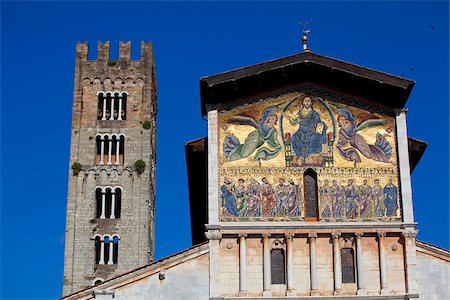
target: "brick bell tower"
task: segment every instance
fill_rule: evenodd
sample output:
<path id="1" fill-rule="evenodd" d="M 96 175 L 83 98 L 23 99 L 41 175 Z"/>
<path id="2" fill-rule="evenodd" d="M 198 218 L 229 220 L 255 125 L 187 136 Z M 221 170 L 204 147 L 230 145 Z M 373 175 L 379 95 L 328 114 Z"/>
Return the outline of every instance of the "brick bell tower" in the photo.
<path id="1" fill-rule="evenodd" d="M 110 42 L 98 43 L 98 60 L 88 60 L 88 43 L 77 43 L 71 137 L 66 224 L 63 295 L 67 295 L 153 261 L 154 249 L 155 172 L 157 87 L 152 43 L 141 42 L 141 60 L 131 60 L 131 42 L 120 42 L 119 59 L 115 60 L 109 58 Z"/>

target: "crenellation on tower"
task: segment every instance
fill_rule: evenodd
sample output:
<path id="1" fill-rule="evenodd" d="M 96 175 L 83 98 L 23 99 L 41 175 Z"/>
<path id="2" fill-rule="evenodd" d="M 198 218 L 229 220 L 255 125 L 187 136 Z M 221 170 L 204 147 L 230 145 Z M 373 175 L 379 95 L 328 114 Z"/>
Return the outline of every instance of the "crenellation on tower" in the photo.
<path id="1" fill-rule="evenodd" d="M 155 164 L 154 148 L 156 133 L 156 78 L 151 44 L 141 43 L 144 55 L 140 60 L 130 61 L 131 42 L 120 42 L 120 61 L 110 60 L 110 42 L 98 42 L 98 60 L 88 60 L 88 43 L 77 43 L 74 88 L 69 183 L 67 208 L 64 285 L 64 295 L 92 285 L 97 280 L 104 280 L 147 263 L 153 259 L 154 248 Z M 134 165 L 139 159 L 145 163 L 145 169 L 138 171 Z M 79 164 L 76 171 L 71 169 L 75 164 Z M 146 120 L 151 125 L 144 127 Z"/>

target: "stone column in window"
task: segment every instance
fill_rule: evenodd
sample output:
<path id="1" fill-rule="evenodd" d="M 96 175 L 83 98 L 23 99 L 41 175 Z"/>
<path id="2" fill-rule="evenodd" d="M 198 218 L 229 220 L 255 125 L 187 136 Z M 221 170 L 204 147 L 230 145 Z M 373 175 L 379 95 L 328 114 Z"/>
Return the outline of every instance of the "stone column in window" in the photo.
<path id="1" fill-rule="evenodd" d="M 107 164 L 110 165 L 112 164 L 112 160 L 111 162 L 112 156 L 112 136 L 110 136 L 109 139 L 108 157 Z"/>
<path id="2" fill-rule="evenodd" d="M 240 283 L 239 289 L 239 293 L 243 293 L 247 292 L 247 283 L 246 278 L 247 274 L 246 265 L 246 240 L 247 234 L 239 234 L 239 285 Z"/>
<path id="3" fill-rule="evenodd" d="M 100 257 L 99 264 L 101 265 L 105 264 L 104 257 L 104 240 L 105 239 L 101 238 L 100 243 Z"/>
<path id="4" fill-rule="evenodd" d="M 103 111 L 102 120 L 106 120 L 106 97 L 105 95 L 101 96 L 103 97 Z"/>
<path id="5" fill-rule="evenodd" d="M 363 233 L 356 233 L 356 240 L 357 270 L 357 283 L 358 289 L 357 294 L 360 295 L 366 295 L 365 285 L 364 276 L 364 270 L 362 252 L 362 244 L 361 240 Z"/>
<path id="6" fill-rule="evenodd" d="M 111 212 L 110 219 L 115 219 L 115 203 L 116 201 L 115 196 L 116 198 L 115 190 L 112 190 L 111 193 L 112 193 L 111 202 Z"/>
<path id="7" fill-rule="evenodd" d="M 111 96 L 111 104 L 110 115 L 110 119 L 108 120 L 114 120 L 114 110 L 115 95 L 113 96 L 112 94 Z"/>
<path id="8" fill-rule="evenodd" d="M 319 295 L 317 275 L 316 251 L 316 240 L 318 236 L 316 233 L 311 233 L 309 234 L 308 234 L 310 250 L 310 266 L 311 286 L 311 295 L 314 296 Z"/>
<path id="9" fill-rule="evenodd" d="M 386 261 L 384 243 L 385 238 L 386 234 L 383 232 L 379 232 L 377 233 L 378 237 L 379 255 L 380 279 L 381 283 L 381 289 L 380 293 L 383 294 L 388 294 L 388 285 L 387 276 Z"/>
<path id="10" fill-rule="evenodd" d="M 339 295 L 341 291 L 342 285 L 342 272 L 340 248 L 339 240 L 340 236 L 340 233 L 332 233 L 333 244 L 334 274 L 334 293 L 335 295 Z"/>
<path id="11" fill-rule="evenodd" d="M 269 242 L 270 234 L 265 233 L 262 235 L 263 239 L 263 296 L 272 296 L 271 285 L 271 271 L 270 250 L 270 246 Z"/>
<path id="12" fill-rule="evenodd" d="M 286 241 L 287 263 L 287 296 L 295 296 L 294 285 L 294 273 L 293 269 L 294 269 L 293 248 L 293 239 L 295 234 L 293 233 L 288 233 L 285 235 Z"/>
<path id="13" fill-rule="evenodd" d="M 122 111 L 122 104 L 123 94 L 121 95 L 119 95 L 119 101 L 118 116 L 118 120 L 122 120 L 122 115 L 121 117 Z"/>
<path id="14" fill-rule="evenodd" d="M 114 264 L 113 259 L 113 247 L 114 249 L 113 239 L 109 239 L 109 256 L 108 263 L 106 264 L 111 265 L 113 265 Z"/>
<path id="15" fill-rule="evenodd" d="M 120 135 L 117 139 L 116 137 L 116 158 L 115 165 L 119 165 L 120 163 L 119 155 L 120 149 Z"/>
<path id="16" fill-rule="evenodd" d="M 102 195 L 101 208 L 101 212 L 100 219 L 105 219 L 105 207 L 106 201 L 105 197 L 106 199 L 106 193 L 105 195 L 106 191 L 104 190 L 102 190 Z"/>
<path id="17" fill-rule="evenodd" d="M 100 160 L 99 165 L 103 165 L 104 163 L 104 147 L 105 139 L 102 135 L 101 139 L 100 152 Z"/>

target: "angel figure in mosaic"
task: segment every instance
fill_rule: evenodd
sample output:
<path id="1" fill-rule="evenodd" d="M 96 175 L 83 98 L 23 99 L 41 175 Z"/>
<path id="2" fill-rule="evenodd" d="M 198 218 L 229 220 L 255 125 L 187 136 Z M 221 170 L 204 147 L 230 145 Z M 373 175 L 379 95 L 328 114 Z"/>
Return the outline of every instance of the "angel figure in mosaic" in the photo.
<path id="1" fill-rule="evenodd" d="M 333 214 L 334 219 L 342 219 L 344 214 L 343 212 L 345 199 L 344 190 L 342 187 L 337 184 L 337 180 L 332 180 L 332 184 L 329 189 L 329 191 L 332 200 Z"/>
<path id="2" fill-rule="evenodd" d="M 319 213 L 322 219 L 327 219 L 331 218 L 332 214 L 332 197 L 329 182 L 329 180 L 325 179 L 323 185 L 319 187 L 320 199 L 321 200 L 320 213 Z"/>
<path id="3" fill-rule="evenodd" d="M 235 191 L 235 187 L 231 180 L 229 178 L 225 178 L 224 181 L 223 185 L 221 186 L 222 206 L 223 210 L 229 214 L 233 216 L 238 216 L 238 213 L 236 204 Z"/>
<path id="4" fill-rule="evenodd" d="M 357 132 L 386 123 L 385 121 L 374 115 L 367 113 L 360 113 L 356 118 L 351 111 L 344 108 L 338 108 L 338 123 L 341 128 L 339 132 L 339 138 L 336 147 L 340 155 L 346 160 L 354 162 L 354 166 L 361 162 L 361 158 L 358 151 L 366 157 L 373 160 L 381 162 L 389 162 L 392 155 L 392 147 L 386 139 L 388 132 L 384 134 L 378 133 L 377 132 L 375 144 L 368 144 L 364 137 Z M 350 148 L 344 148 L 349 144 Z"/>
<path id="5" fill-rule="evenodd" d="M 293 217 L 297 216 L 301 216 L 302 194 L 303 196 L 302 188 L 302 184 L 296 185 L 293 179 L 292 178 L 288 178 L 288 182 L 287 193 L 288 191 L 287 199 L 288 215 Z"/>
<path id="6" fill-rule="evenodd" d="M 261 216 L 262 209 L 261 206 L 261 185 L 253 178 L 251 178 L 249 183 L 247 187 L 248 205 L 248 208 L 247 213 L 249 217 L 254 217 Z"/>
<path id="7" fill-rule="evenodd" d="M 374 207 L 374 209 L 376 217 L 380 218 L 385 216 L 384 194 L 383 188 L 381 187 L 379 179 L 375 179 L 374 181 L 374 185 L 372 189 L 372 196 Z"/>
<path id="8" fill-rule="evenodd" d="M 256 151 L 254 159 L 255 161 L 268 160 L 278 155 L 282 148 L 278 140 L 278 134 L 275 126 L 278 120 L 277 111 L 279 105 L 271 105 L 263 110 L 263 111 L 259 118 L 259 122 L 256 122 L 254 116 L 251 116 L 251 112 L 247 112 L 246 114 L 237 115 L 229 119 L 228 124 L 248 125 L 253 127 L 256 129 L 250 133 L 242 144 L 235 135 L 229 134 L 226 136 L 223 144 L 223 152 L 227 161 L 233 161 L 248 157 Z M 263 145 L 267 143 L 268 147 Z"/>
<path id="9" fill-rule="evenodd" d="M 364 219 L 364 218 L 368 218 L 372 217 L 372 189 L 368 184 L 367 178 L 363 180 L 363 186 L 362 184 L 359 188 L 360 200 L 359 204 L 360 208 L 360 217 Z"/>
<path id="10" fill-rule="evenodd" d="M 396 214 L 398 207 L 398 189 L 393 183 L 392 179 L 389 179 L 388 184 L 383 188 L 385 198 L 384 202 L 386 209 L 386 214 L 388 217 L 392 216 L 396 216 Z"/>

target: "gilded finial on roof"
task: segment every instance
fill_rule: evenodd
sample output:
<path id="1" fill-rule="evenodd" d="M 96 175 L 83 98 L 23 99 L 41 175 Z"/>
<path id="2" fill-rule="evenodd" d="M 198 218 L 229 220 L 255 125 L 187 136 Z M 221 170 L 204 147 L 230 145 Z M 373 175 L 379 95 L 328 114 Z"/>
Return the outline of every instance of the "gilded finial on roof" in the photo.
<path id="1" fill-rule="evenodd" d="M 310 32 L 310 30 L 305 28 L 307 24 L 308 26 L 309 22 L 306 22 L 302 20 L 301 19 L 300 23 L 302 27 L 302 33 L 303 33 L 302 37 L 303 51 L 305 52 L 309 52 L 312 50 L 308 49 L 307 43 L 308 39 L 308 35 Z"/>

